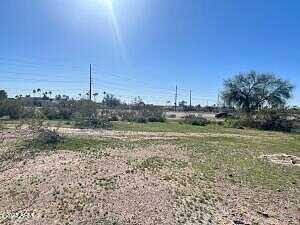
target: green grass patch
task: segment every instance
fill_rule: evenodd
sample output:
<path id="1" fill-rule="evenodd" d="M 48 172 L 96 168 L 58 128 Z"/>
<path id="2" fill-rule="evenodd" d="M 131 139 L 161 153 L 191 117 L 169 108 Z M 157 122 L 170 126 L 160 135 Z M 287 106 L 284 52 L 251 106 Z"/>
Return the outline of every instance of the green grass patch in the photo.
<path id="1" fill-rule="evenodd" d="M 141 162 L 134 162 L 130 163 L 133 164 L 135 168 L 142 170 L 157 171 L 158 171 L 164 168 L 178 169 L 183 168 L 187 166 L 187 162 L 180 160 L 170 159 L 166 159 L 155 156 L 154 156 L 146 159 Z"/>
<path id="2" fill-rule="evenodd" d="M 266 141 L 265 142 L 261 141 L 256 143 L 255 139 L 239 138 L 204 137 L 197 139 L 182 139 L 176 142 L 177 144 L 182 150 L 190 153 L 192 157 L 192 166 L 195 174 L 199 174 L 207 179 L 213 180 L 220 176 L 234 183 L 267 188 L 274 190 L 295 190 L 300 179 L 300 171 L 299 167 L 277 165 L 259 158 L 263 154 L 272 154 L 280 149 L 285 149 L 285 152 L 294 152 L 291 149 L 292 144 L 295 140 L 291 139 L 284 142 L 274 141 L 272 144 L 274 148 L 270 148 L 270 144 Z"/>
<path id="3" fill-rule="evenodd" d="M 117 182 L 116 178 L 99 178 L 101 179 L 96 179 L 94 183 L 97 186 L 105 189 L 106 190 L 115 190 L 117 187 Z"/>

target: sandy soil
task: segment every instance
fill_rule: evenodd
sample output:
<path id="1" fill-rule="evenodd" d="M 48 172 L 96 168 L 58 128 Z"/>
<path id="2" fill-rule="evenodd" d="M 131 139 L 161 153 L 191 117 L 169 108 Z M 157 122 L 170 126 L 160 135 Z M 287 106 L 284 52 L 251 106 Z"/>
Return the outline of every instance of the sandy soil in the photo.
<path id="1" fill-rule="evenodd" d="M 64 151 L 41 153 L 35 157 L 12 163 L 10 167 L 0 173 L 0 224 L 34 225 L 38 224 L 49 225 L 73 224 L 134 225 L 163 225 L 184 224 L 188 225 L 197 224 L 214 225 L 218 224 L 229 225 L 239 224 L 284 225 L 294 225 L 299 224 L 300 210 L 290 203 L 291 196 L 281 192 L 269 191 L 230 184 L 221 177 L 212 181 L 197 179 L 197 186 L 194 182 L 195 175 L 191 163 L 192 156 L 177 149 L 175 145 L 167 144 L 138 148 L 129 150 L 123 149 L 109 149 L 110 154 L 100 158 L 83 153 Z M 144 140 L 155 138 L 201 137 L 202 135 L 211 136 L 231 136 L 231 134 L 199 134 L 136 132 L 99 131 L 71 129 L 60 129 L 61 132 L 67 135 L 82 135 Z M 158 171 L 136 169 L 136 164 L 155 157 L 165 160 L 183 163 L 176 169 L 165 167 Z M 7 134 L 7 140 L 15 139 L 17 135 Z"/>
<path id="2" fill-rule="evenodd" d="M 135 172 L 130 172 L 128 165 L 119 158 L 112 158 L 108 157 L 99 159 L 93 159 L 81 154 L 77 154 L 70 152 L 60 152 L 60 153 L 48 155 L 44 154 L 24 162 L 17 163 L 14 168 L 8 170 L 0 174 L 0 188 L 1 192 L 0 201 L 0 210 L 2 213 L 2 223 L 7 224 L 98 224 L 102 221 L 114 220 L 126 224 L 174 224 L 172 208 L 172 201 L 174 194 L 169 184 L 150 174 Z M 12 216 L 20 215 L 11 222 Z"/>
<path id="3" fill-rule="evenodd" d="M 59 128 L 58 131 L 63 134 L 68 135 L 91 136 L 98 137 L 96 136 L 117 138 L 126 140 L 130 139 L 131 140 L 170 140 L 179 138 L 192 137 L 196 137 L 194 138 L 201 137 L 229 137 L 227 138 L 233 137 L 249 139 L 257 138 L 258 139 L 274 139 L 272 138 L 284 139 L 284 134 L 278 135 L 274 133 L 269 132 L 265 132 L 265 135 L 260 134 L 259 138 L 253 134 L 237 134 L 231 133 L 233 134 L 227 133 L 190 133 L 168 132 L 153 132 L 131 131 L 126 131 L 104 130 L 81 129 L 71 128 Z M 57 129 L 55 128 L 50 128 L 51 129 Z"/>

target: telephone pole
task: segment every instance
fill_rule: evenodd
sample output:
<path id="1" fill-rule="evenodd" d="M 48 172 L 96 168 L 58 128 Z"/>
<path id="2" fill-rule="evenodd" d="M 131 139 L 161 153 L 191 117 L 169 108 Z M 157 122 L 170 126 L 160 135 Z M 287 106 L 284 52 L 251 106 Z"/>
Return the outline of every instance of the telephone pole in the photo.
<path id="1" fill-rule="evenodd" d="M 89 99 L 91 102 L 92 98 L 92 64 L 90 64 L 90 72 L 89 87 Z"/>
<path id="2" fill-rule="evenodd" d="M 192 91 L 190 89 L 190 112 L 192 109 Z"/>
<path id="3" fill-rule="evenodd" d="M 174 105 L 175 107 L 174 108 L 176 113 L 177 109 L 177 103 L 178 93 L 178 89 L 176 84 L 175 98 L 175 101 Z"/>

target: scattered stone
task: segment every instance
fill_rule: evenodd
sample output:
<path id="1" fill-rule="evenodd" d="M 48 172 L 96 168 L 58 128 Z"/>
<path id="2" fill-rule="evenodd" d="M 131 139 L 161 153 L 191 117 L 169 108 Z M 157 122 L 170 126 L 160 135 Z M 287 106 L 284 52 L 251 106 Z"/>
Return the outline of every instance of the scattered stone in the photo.
<path id="1" fill-rule="evenodd" d="M 257 211 L 258 214 L 266 218 L 270 218 L 270 215 L 268 213 L 260 211 Z"/>
<path id="2" fill-rule="evenodd" d="M 242 221 L 238 219 L 237 219 L 232 222 L 235 224 L 245 225 L 246 224 Z"/>

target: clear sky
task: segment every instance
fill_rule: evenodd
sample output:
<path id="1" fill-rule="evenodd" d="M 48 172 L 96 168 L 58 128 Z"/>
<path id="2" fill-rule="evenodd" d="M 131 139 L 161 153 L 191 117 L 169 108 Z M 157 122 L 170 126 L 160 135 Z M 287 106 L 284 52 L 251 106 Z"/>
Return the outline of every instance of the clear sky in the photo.
<path id="1" fill-rule="evenodd" d="M 10 95 L 31 93 L 33 88 L 41 88 L 46 91 L 51 89 L 55 95 L 59 93 L 77 97 L 79 93 L 85 93 L 88 87 L 89 64 L 93 63 L 93 77 L 95 92 L 101 93 L 105 91 L 127 99 L 139 95 L 148 102 L 165 104 L 169 100 L 174 101 L 175 84 L 179 85 L 179 100 L 188 100 L 189 89 L 193 90 L 193 104 L 214 104 L 224 79 L 241 72 L 252 70 L 260 72 L 273 72 L 292 82 L 296 87 L 291 104 L 300 104 L 300 0 L 253 0 L 249 1 L 235 0 L 64 0 L 1 0 L 0 10 L 0 89 L 7 89 Z"/>

